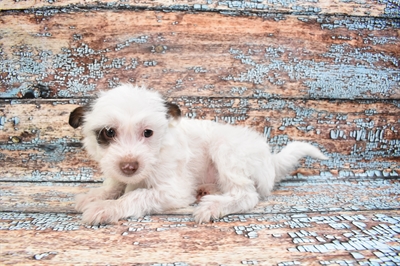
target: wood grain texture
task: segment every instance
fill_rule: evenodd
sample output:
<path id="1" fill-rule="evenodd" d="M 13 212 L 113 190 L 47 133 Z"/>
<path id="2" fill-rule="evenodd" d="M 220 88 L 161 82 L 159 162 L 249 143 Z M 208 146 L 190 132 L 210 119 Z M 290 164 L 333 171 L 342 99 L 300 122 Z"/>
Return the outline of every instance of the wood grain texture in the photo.
<path id="1" fill-rule="evenodd" d="M 53 14 L 18 13 L 2 13 L 0 31 L 2 38 L 0 58 L 3 62 L 0 67 L 1 78 L 0 97 L 71 97 L 92 96 L 96 90 L 115 86 L 122 82 L 135 82 L 163 91 L 171 97 L 188 96 L 228 97 L 232 96 L 251 97 L 262 94 L 266 97 L 350 99 L 394 99 L 400 96 L 398 84 L 400 72 L 399 67 L 399 20 L 390 18 L 381 19 L 338 16 L 333 17 L 284 15 L 233 16 L 210 12 L 197 13 L 121 10 L 92 10 L 81 12 L 70 8 L 65 11 Z"/>
<path id="2" fill-rule="evenodd" d="M 398 1 L 343 1 L 339 0 L 301 1 L 245 0 L 241 1 L 185 0 L 132 0 L 114 1 L 108 0 L 22 1 L 2 0 L 0 7 L 0 265 L 7 265 L 272 265 L 400 265 L 400 182 L 400 119 L 400 7 Z M 187 117 L 248 126 L 264 135 L 275 151 L 293 140 L 306 141 L 319 147 L 331 158 L 327 161 L 303 160 L 298 170 L 277 186 L 271 195 L 261 201 L 251 212 L 226 216 L 219 220 L 201 225 L 195 224 L 191 215 L 194 206 L 161 214 L 130 218 L 113 225 L 89 226 L 82 224 L 73 207 L 74 196 L 100 184 L 102 177 L 98 167 L 82 149 L 80 130 L 73 130 L 67 123 L 70 111 L 91 101 L 100 90 L 112 88 L 123 82 L 130 82 L 160 91 L 168 100 L 178 104 Z"/>
<path id="3" fill-rule="evenodd" d="M 270 98 L 247 99 L 237 97 L 233 98 L 183 97 L 169 98 L 167 100 L 177 104 L 182 111 L 182 115 L 192 119 L 209 120 L 224 123 L 249 126 L 262 133 L 266 128 L 270 128 L 269 138 L 284 134 L 300 139 L 315 139 L 317 134 L 320 140 L 368 141 L 377 141 L 388 142 L 399 138 L 399 123 L 400 109 L 398 101 L 341 101 L 319 100 L 298 100 Z M 70 112 L 81 105 L 85 105 L 93 100 L 13 100 L 4 102 L 0 106 L 0 115 L 2 119 L 0 139 L 0 143 L 12 143 L 15 136 L 14 143 L 18 143 L 18 139 L 23 142 L 45 141 L 50 142 L 58 139 L 65 138 L 67 142 L 78 142 L 81 138 L 80 130 L 73 129 L 68 123 Z M 367 133 L 360 137 L 352 131 L 363 130 Z M 376 138 L 369 136 L 368 130 L 378 134 Z M 332 131 L 344 131 L 337 137 Z"/>
<path id="4" fill-rule="evenodd" d="M 266 99 L 243 100 L 242 98 L 214 98 L 181 97 L 169 99 L 181 106 L 185 116 L 195 119 L 213 120 L 224 123 L 249 126 L 265 136 L 273 150 L 277 151 L 291 141 L 297 140 L 313 143 L 321 148 L 330 159 L 322 162 L 310 159 L 303 161 L 298 171 L 304 175 L 313 175 L 322 173 L 344 176 L 396 176 L 400 173 L 399 156 L 399 123 L 400 111 L 397 101 L 349 101 Z M 80 142 L 81 136 L 79 129 L 75 130 L 67 124 L 70 112 L 81 104 L 86 104 L 88 100 L 14 100 L 5 102 L 0 108 L 0 117 L 4 118 L 0 134 L 0 180 L 39 181 L 80 181 L 101 179 L 97 166 L 85 153 Z"/>
<path id="5" fill-rule="evenodd" d="M 310 181 L 291 179 L 286 180 L 278 184 L 272 194 L 259 203 L 250 213 L 294 213 L 311 212 L 367 210 L 375 210 L 394 209 L 398 207 L 400 199 L 400 189 L 398 180 L 390 178 L 385 179 L 347 180 L 338 180 L 326 178 L 316 178 Z M 34 212 L 74 213 L 74 198 L 76 194 L 87 192 L 89 187 L 97 187 L 101 184 L 86 183 L 46 182 L 0 182 L 2 189 L 0 211 Z M 166 211 L 166 214 L 189 214 L 193 213 L 193 207 L 183 209 Z"/>
<path id="6" fill-rule="evenodd" d="M 299 1 L 268 1 L 264 0 L 250 1 L 219 1 L 199 0 L 195 1 L 179 0 L 167 0 L 143 1 L 127 0 L 121 1 L 103 0 L 99 1 L 87 0 L 83 1 L 77 0 L 55 1 L 35 1 L 31 0 L 21 1 L 3 0 L 0 4 L 0 9 L 7 10 L 29 9 L 34 8 L 39 9 L 44 7 L 58 8 L 62 7 L 67 8 L 73 6 L 81 8 L 125 8 L 157 9 L 167 11 L 174 10 L 183 11 L 187 10 L 192 11 L 218 11 L 222 12 L 242 10 L 246 11 L 292 13 L 300 14 L 304 13 L 309 14 L 342 14 L 358 16 L 392 16 L 396 15 L 396 3 L 389 1 L 369 1 L 357 2 L 332 0 L 334 1 L 323 0 L 315 2 Z"/>
<path id="7" fill-rule="evenodd" d="M 232 265 L 254 264 L 263 265 L 339 265 L 375 263 L 398 263 L 399 231 L 398 217 L 400 212 L 396 211 L 352 212 L 343 212 L 320 214 L 305 213 L 301 215 L 294 214 L 232 215 L 218 222 L 201 225 L 196 224 L 187 216 L 152 216 L 120 222 L 116 225 L 96 227 L 85 227 L 81 225 L 77 216 L 65 214 L 1 213 L 0 220 L 2 229 L 0 235 L 4 248 L 0 250 L 1 260 L 7 265 L 29 265 L 33 264 L 48 265 L 60 264 L 83 265 L 166 265 L 219 265 L 223 264 Z"/>

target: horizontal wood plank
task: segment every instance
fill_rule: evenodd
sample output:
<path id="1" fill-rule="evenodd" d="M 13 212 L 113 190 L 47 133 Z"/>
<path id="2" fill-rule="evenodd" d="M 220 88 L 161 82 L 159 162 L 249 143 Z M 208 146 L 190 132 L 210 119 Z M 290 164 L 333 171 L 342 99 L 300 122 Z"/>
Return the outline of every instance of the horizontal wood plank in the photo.
<path id="1" fill-rule="evenodd" d="M 21 1 L 3 0 L 0 6 L 2 10 L 9 10 L 28 9 L 35 8 L 40 10 L 40 8 L 70 8 L 72 5 L 80 8 L 111 8 L 115 9 L 120 8 L 140 8 L 155 9 L 167 11 L 171 10 L 180 11 L 190 10 L 191 11 L 219 11 L 221 12 L 243 10 L 247 11 L 266 12 L 294 13 L 299 14 L 342 14 L 358 16 L 374 16 L 378 17 L 385 16 L 396 16 L 395 5 L 393 8 L 389 3 L 370 1 L 356 2 L 332 0 L 322 0 L 310 3 L 298 0 L 285 2 L 261 0 L 253 1 L 218 1 L 198 0 L 194 1 L 180 0 L 156 0 L 150 1 L 146 0 L 142 1 L 128 0 L 121 1 L 103 0 L 99 1 L 87 0 L 83 2 L 79 0 L 53 1 L 39 1 L 29 0 Z"/>
<path id="2" fill-rule="evenodd" d="M 274 150 L 278 150 L 290 141 L 298 140 L 313 143 L 320 147 L 330 160 L 321 162 L 308 159 L 300 165 L 300 172 L 304 174 L 318 174 L 322 171 L 338 175 L 341 170 L 345 176 L 354 174 L 371 175 L 396 174 L 400 173 L 399 158 L 399 122 L 400 110 L 396 101 L 329 101 L 274 99 L 262 99 L 245 100 L 238 98 L 211 98 L 180 97 L 169 99 L 181 106 L 184 114 L 195 119 L 204 119 L 248 126 L 264 135 Z M 0 132 L 0 176 L 0 180 L 41 181 L 74 181 L 97 180 L 101 178 L 97 166 L 85 153 L 80 142 L 82 137 L 79 129 L 75 130 L 66 123 L 70 112 L 80 104 L 86 104 L 86 100 L 49 100 L 24 100 L 20 101 L 3 101 L 0 107 L 0 118 L 3 122 Z"/>
<path id="3" fill-rule="evenodd" d="M 306 181 L 287 180 L 279 183 L 271 195 L 257 205 L 257 207 L 250 213 L 287 213 L 337 211 L 364 210 L 378 210 L 398 208 L 400 197 L 400 184 L 398 180 L 394 179 L 339 180 L 322 179 Z M 56 212 L 73 213 L 74 196 L 79 193 L 86 192 L 89 187 L 97 187 L 101 184 L 55 183 L 51 182 L 45 183 L 17 182 L 19 183 L 7 182 L 0 182 L 0 187 L 2 187 L 2 193 L 0 197 L 2 203 L 0 211 L 37 212 Z M 168 211 L 167 214 L 191 214 L 193 211 L 193 207 L 190 208 Z"/>
<path id="4" fill-rule="evenodd" d="M 167 99 L 181 107 L 184 116 L 194 119 L 214 120 L 223 123 L 248 126 L 260 132 L 265 132 L 267 138 L 271 138 L 284 134 L 302 139 L 316 139 L 354 141 L 389 142 L 400 138 L 398 117 L 400 116 L 400 108 L 397 101 L 386 100 L 382 101 L 340 101 L 318 100 L 299 100 L 272 98 L 245 99 L 238 97 L 231 98 L 183 97 Z M 68 123 L 69 114 L 78 106 L 87 104 L 91 99 L 83 100 L 10 100 L 0 101 L 0 143 L 11 143 L 43 141 L 49 142 L 65 138 L 66 142 L 77 142 L 82 138 L 80 131 L 72 128 Z M 362 135 L 356 133 L 361 130 Z"/>
<path id="5" fill-rule="evenodd" d="M 97 90 L 115 86 L 124 82 L 133 82 L 163 91 L 171 97 L 188 96 L 226 97 L 231 96 L 251 97 L 262 94 L 267 97 L 350 99 L 398 99 L 400 95 L 398 84 L 400 52 L 398 48 L 400 42 L 397 19 L 384 18 L 335 16 L 334 18 L 319 16 L 274 15 L 268 16 L 233 16 L 211 12 L 199 13 L 120 10 L 96 10 L 79 12 L 74 9 L 66 9 L 66 11 L 47 14 L 24 13 L 3 13 L 1 17 L 0 34 L 3 40 L 0 57 L 3 62 L 0 66 L 0 97 L 77 97 L 93 95 Z"/>
<path id="6" fill-rule="evenodd" d="M 379 264 L 388 263 L 396 264 L 400 261 L 398 256 L 399 242 L 399 210 L 388 211 L 359 212 L 340 212 L 332 214 L 311 213 L 279 215 L 274 214 L 250 215 L 232 215 L 218 222 L 199 225 L 195 224 L 189 216 L 174 215 L 170 216 L 152 216 L 120 222 L 116 225 L 96 227 L 84 227 L 79 220 L 79 216 L 68 214 L 0 213 L 0 235 L 2 242 L 0 261 L 8 265 L 30 265 L 34 264 L 47 265 L 61 264 L 84 265 L 160 265 L 165 262 L 174 265 L 241 265 L 245 264 L 272 265 L 319 265 L 323 264 L 334 265 L 375 263 Z"/>

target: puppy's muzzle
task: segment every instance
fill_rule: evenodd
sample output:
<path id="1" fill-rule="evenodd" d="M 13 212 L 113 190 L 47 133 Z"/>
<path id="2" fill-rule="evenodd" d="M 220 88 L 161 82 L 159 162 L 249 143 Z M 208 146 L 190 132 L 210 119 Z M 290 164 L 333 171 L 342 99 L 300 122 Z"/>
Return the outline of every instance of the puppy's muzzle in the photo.
<path id="1" fill-rule="evenodd" d="M 119 166 L 120 166 L 121 171 L 127 176 L 131 176 L 132 175 L 138 170 L 139 166 L 138 162 L 134 161 L 136 162 L 120 162 Z"/>

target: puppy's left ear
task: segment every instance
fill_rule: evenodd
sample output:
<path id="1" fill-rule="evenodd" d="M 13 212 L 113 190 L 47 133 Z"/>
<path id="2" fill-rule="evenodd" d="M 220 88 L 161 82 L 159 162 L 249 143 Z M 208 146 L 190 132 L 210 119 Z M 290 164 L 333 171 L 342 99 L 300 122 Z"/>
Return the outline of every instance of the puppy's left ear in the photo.
<path id="1" fill-rule="evenodd" d="M 167 107 L 167 119 L 171 121 L 179 121 L 179 120 L 181 116 L 181 111 L 178 105 L 171 103 L 165 102 L 165 106 Z"/>
<path id="2" fill-rule="evenodd" d="M 77 108 L 73 110 L 70 114 L 69 119 L 69 125 L 73 127 L 73 128 L 77 128 L 83 124 L 83 121 L 84 115 L 86 111 L 86 107 L 77 107 Z"/>

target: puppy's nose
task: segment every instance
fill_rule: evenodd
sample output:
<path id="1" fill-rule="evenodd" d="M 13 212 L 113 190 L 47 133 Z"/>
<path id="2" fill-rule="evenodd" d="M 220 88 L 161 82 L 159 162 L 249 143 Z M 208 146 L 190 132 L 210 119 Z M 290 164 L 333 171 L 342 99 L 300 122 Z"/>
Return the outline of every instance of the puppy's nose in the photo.
<path id="1" fill-rule="evenodd" d="M 121 162 L 120 164 L 120 168 L 123 173 L 128 176 L 133 175 L 137 170 L 139 166 L 138 162 Z"/>

